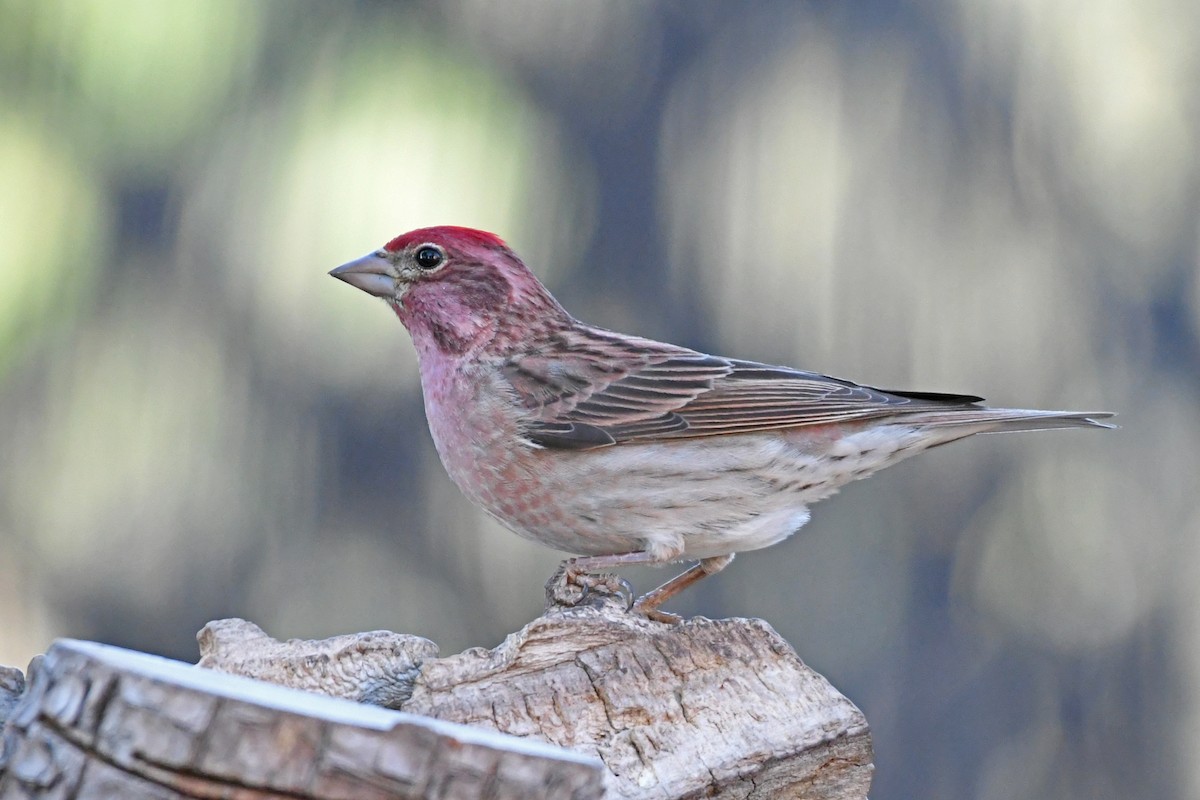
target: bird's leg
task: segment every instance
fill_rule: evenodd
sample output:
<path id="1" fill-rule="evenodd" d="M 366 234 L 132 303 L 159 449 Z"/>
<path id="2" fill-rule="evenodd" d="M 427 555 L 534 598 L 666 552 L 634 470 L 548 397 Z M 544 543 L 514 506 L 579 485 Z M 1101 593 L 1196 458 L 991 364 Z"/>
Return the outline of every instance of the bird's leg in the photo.
<path id="1" fill-rule="evenodd" d="M 589 573 L 623 566 L 657 564 L 662 562 L 648 552 L 639 551 L 625 554 L 577 557 L 565 560 L 546 584 L 546 591 L 548 607 L 555 605 L 575 606 L 579 604 L 592 592 L 599 590 L 611 595 L 619 595 L 626 598 L 626 611 L 632 608 L 635 596 L 631 586 L 626 580 L 614 574 L 596 576 Z M 571 597 L 568 589 L 571 585 L 583 590 L 578 597 Z"/>
<path id="2" fill-rule="evenodd" d="M 584 556 L 567 559 L 565 563 L 569 572 L 580 574 L 592 572 L 618 567 L 637 565 L 654 565 L 663 563 L 661 558 L 657 557 L 648 551 L 637 551 L 628 553 L 612 555 L 590 556 Z"/>
<path id="3" fill-rule="evenodd" d="M 733 561 L 734 553 L 703 559 L 685 571 L 639 598 L 633 605 L 633 610 L 651 619 L 662 622 L 677 623 L 681 621 L 680 616 L 659 610 L 662 604 L 703 578 L 721 571 Z"/>
<path id="4" fill-rule="evenodd" d="M 620 576 L 613 574 L 598 576 L 589 573 L 625 566 L 652 564 L 660 563 L 656 557 L 647 551 L 638 551 L 630 553 L 613 555 L 578 557 L 566 560 L 566 580 L 583 588 L 583 598 L 597 589 L 602 589 L 610 594 L 620 594 L 626 598 L 626 611 L 631 610 L 636 596 L 629 582 Z"/>
<path id="5" fill-rule="evenodd" d="M 630 598 L 626 608 L 656 621 L 674 623 L 681 622 L 680 616 L 659 610 L 661 605 L 703 578 L 720 571 L 733 561 L 735 554 L 730 554 L 702 559 L 690 568 L 634 601 L 632 589 L 627 581 L 614 574 L 594 576 L 591 572 L 619 567 L 637 565 L 661 565 L 664 561 L 645 550 L 624 554 L 578 557 L 565 560 L 546 586 L 548 605 L 577 605 L 595 590 L 600 589 L 609 594 L 620 594 Z M 563 591 L 570 584 L 583 590 L 577 599 L 567 598 Z"/>

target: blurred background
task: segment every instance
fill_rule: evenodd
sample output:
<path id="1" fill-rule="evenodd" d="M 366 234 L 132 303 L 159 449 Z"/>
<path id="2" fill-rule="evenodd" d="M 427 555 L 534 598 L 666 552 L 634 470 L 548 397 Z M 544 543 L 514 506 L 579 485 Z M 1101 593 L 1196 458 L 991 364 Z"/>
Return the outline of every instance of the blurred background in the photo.
<path id="1" fill-rule="evenodd" d="M 501 233 L 576 315 L 593 323 L 742 358 L 795 365 L 886 387 L 977 393 L 1000 405 L 1120 411 L 1121 430 L 974 438 L 889 470 L 818 506 L 801 536 L 749 555 L 672 605 L 685 614 L 764 617 L 868 715 L 876 740 L 875 798 L 1200 798 L 1200 200 L 1200 6 L 1191 0 L 959 0 L 563 3 L 546 0 L 333 3 L 232 0 L 0 0 L 0 663 L 22 666 L 58 636 L 84 637 L 194 661 L 194 632 L 210 619 L 242 615 L 283 639 L 385 628 L 433 637 L 445 653 L 494 644 L 542 610 L 542 585 L 562 556 L 505 532 L 466 502 L 443 474 L 426 430 L 413 351 L 389 310 L 325 273 L 412 227 L 451 222 Z M 645 569 L 629 575 L 643 591 L 670 575 Z"/>

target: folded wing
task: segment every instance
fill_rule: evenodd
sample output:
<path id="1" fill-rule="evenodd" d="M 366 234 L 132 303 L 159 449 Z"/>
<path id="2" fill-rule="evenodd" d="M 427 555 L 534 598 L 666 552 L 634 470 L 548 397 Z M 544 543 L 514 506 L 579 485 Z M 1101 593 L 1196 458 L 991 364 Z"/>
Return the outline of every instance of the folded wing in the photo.
<path id="1" fill-rule="evenodd" d="M 920 413 L 965 412 L 966 416 L 995 411 L 978 405 L 982 398 L 976 396 L 882 390 L 810 372 L 707 355 L 687 349 L 582 326 L 548 345 L 506 361 L 503 370 L 518 398 L 534 416 L 525 434 L 532 442 L 548 448 L 586 449 L 617 444 L 766 431 Z"/>

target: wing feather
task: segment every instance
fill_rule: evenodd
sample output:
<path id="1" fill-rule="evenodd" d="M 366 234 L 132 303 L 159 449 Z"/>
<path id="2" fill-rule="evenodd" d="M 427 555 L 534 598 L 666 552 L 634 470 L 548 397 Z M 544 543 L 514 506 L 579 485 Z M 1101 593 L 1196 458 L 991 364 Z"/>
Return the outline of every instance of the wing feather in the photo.
<path id="1" fill-rule="evenodd" d="M 854 421 L 908 413 L 977 409 L 981 398 L 965 395 L 886 391 L 810 372 L 707 355 L 681 347 L 616 334 L 580 324 L 574 329 L 505 362 L 502 369 L 517 398 L 532 416 L 527 433 L 530 440 L 546 448 L 587 449 L 624 443 L 763 431 Z"/>

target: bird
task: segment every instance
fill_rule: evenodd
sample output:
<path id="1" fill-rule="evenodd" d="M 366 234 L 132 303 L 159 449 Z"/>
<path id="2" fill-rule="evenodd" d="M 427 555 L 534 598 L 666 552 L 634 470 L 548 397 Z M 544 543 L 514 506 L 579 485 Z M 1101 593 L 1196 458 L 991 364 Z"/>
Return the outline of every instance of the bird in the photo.
<path id="1" fill-rule="evenodd" d="M 1111 413 L 993 408 L 974 395 L 881 389 L 809 371 L 715 355 L 587 324 L 570 315 L 499 235 L 446 224 L 417 229 L 391 239 L 383 247 L 332 270 L 329 274 L 387 303 L 410 334 L 416 352 L 427 422 L 436 450 L 449 477 L 469 499 L 517 535 L 570 554 L 557 575 L 587 592 L 606 583 L 594 574 L 628 566 L 696 562 L 680 574 L 637 599 L 629 591 L 629 608 L 653 620 L 679 621 L 660 607 L 688 586 L 727 567 L 737 553 L 769 547 L 789 537 L 810 520 L 809 505 L 835 493 L 841 486 L 936 446 L 983 433 L 1085 427 L 1110 428 Z"/>

